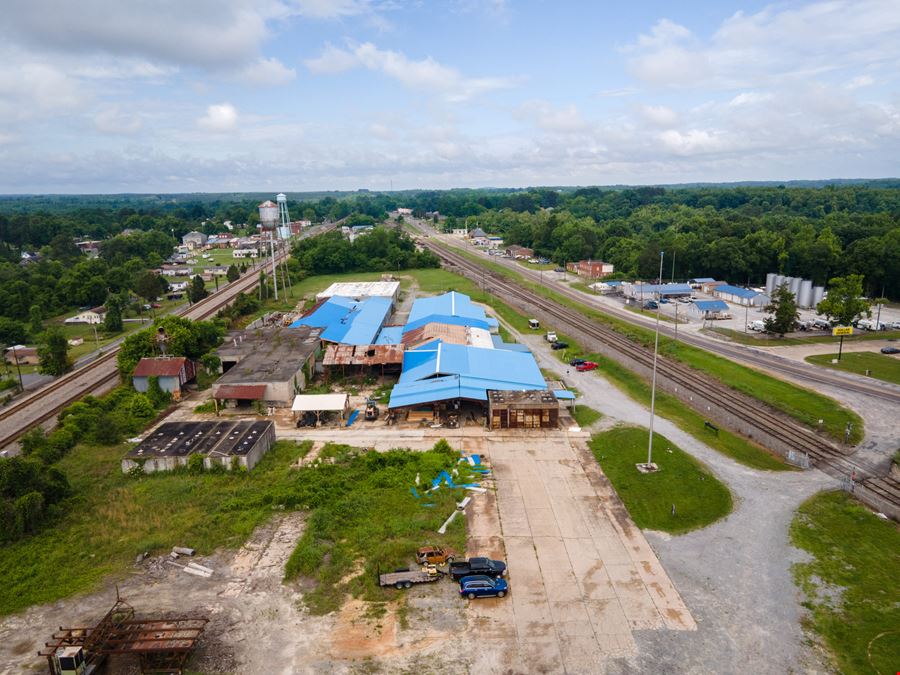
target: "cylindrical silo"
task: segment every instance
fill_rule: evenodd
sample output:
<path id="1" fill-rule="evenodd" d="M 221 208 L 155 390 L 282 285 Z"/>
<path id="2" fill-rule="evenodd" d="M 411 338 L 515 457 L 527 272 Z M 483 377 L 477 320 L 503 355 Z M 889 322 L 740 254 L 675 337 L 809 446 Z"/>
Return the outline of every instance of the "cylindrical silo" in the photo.
<path id="1" fill-rule="evenodd" d="M 790 281 L 789 287 L 792 294 L 794 295 L 795 299 L 798 297 L 800 286 L 803 280 L 799 277 L 792 277 Z"/>
<path id="2" fill-rule="evenodd" d="M 279 217 L 279 210 L 277 205 L 268 199 L 258 206 L 260 221 L 263 229 L 268 230 L 274 229 Z"/>
<path id="3" fill-rule="evenodd" d="M 816 307 L 822 300 L 824 298 L 825 290 L 823 286 L 816 286 L 812 288 L 812 299 L 811 306 Z"/>
<path id="4" fill-rule="evenodd" d="M 771 295 L 775 288 L 775 283 L 777 276 L 775 273 L 768 273 L 766 276 L 766 283 L 765 287 L 766 291 L 766 294 Z"/>
<path id="5" fill-rule="evenodd" d="M 802 308 L 809 308 L 812 298 L 812 281 L 804 279 L 801 282 L 797 299 L 798 306 Z"/>
<path id="6" fill-rule="evenodd" d="M 777 274 L 775 278 L 775 281 L 774 288 L 778 288 L 779 287 L 785 283 L 785 276 L 778 274 Z"/>

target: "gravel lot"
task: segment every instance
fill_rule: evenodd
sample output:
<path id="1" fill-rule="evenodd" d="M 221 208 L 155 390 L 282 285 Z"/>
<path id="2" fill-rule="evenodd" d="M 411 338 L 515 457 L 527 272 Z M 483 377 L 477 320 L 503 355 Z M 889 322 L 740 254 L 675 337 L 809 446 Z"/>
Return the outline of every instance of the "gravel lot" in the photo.
<path id="1" fill-rule="evenodd" d="M 673 673 L 745 673 L 750 663 L 755 673 L 815 672 L 829 670 L 817 653 L 807 645 L 800 623 L 802 615 L 801 596 L 790 575 L 790 566 L 802 553 L 789 544 L 788 528 L 796 507 L 811 494 L 836 486 L 835 480 L 817 471 L 774 473 L 749 469 L 716 452 L 664 419 L 657 417 L 654 429 L 709 466 L 732 490 L 736 508 L 728 518 L 704 529 L 674 538 L 664 533 L 645 532 L 647 538 L 698 624 L 697 632 L 637 631 L 633 634 L 638 648 L 636 657 L 609 662 L 608 673 L 668 672 Z M 582 401 L 605 414 L 598 427 L 602 428 L 621 422 L 648 426 L 650 412 L 621 393 L 598 372 L 580 374 L 558 362 L 540 336 L 522 335 L 521 340 L 532 347 L 541 367 L 555 372 L 582 392 Z"/>

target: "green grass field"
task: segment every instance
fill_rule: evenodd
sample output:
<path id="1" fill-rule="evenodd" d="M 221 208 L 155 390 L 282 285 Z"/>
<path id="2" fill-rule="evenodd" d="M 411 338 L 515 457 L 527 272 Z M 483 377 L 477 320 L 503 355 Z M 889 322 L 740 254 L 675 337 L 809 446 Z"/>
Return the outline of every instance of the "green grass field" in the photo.
<path id="1" fill-rule="evenodd" d="M 900 532 L 896 523 L 881 520 L 842 492 L 825 492 L 812 497 L 800 507 L 791 526 L 791 539 L 796 546 L 810 554 L 811 561 L 793 564 L 794 578 L 807 597 L 805 605 L 811 613 L 805 622 L 822 640 L 834 659 L 836 671 L 850 675 L 895 673 L 900 663 L 900 564 Z"/>
<path id="2" fill-rule="evenodd" d="M 603 417 L 602 413 L 586 405 L 576 404 L 572 411 L 572 415 L 578 426 L 583 428 L 589 426 Z"/>
<path id="3" fill-rule="evenodd" d="M 853 423 L 850 443 L 858 443 L 864 436 L 864 425 L 861 417 L 828 397 L 776 378 L 695 347 L 660 336 L 660 352 L 712 376 L 733 388 L 761 400 L 812 428 L 817 428 L 819 419 L 824 420 L 823 429 L 833 438 L 842 442 L 847 423 Z M 648 328 L 635 325 L 574 301 L 549 288 L 534 283 L 516 272 L 494 262 L 483 260 L 461 249 L 456 249 L 462 254 L 554 301 L 577 310 L 592 319 L 645 346 L 653 346 L 654 332 Z"/>
<path id="4" fill-rule="evenodd" d="M 703 332 L 726 337 L 732 341 L 740 344 L 763 347 L 796 346 L 810 344 L 838 344 L 839 338 L 828 335 L 817 335 L 806 337 L 780 337 L 762 333 L 737 331 L 732 329 L 717 327 L 702 329 Z M 854 335 L 844 338 L 844 343 L 859 342 L 886 339 L 900 339 L 900 331 L 873 332 L 865 331 L 857 331 Z"/>
<path id="5" fill-rule="evenodd" d="M 646 462 L 649 436 L 648 430 L 643 428 L 620 426 L 594 436 L 590 442 L 591 450 L 628 510 L 636 525 L 644 529 L 650 529 L 679 534 L 704 527 L 728 515 L 733 507 L 731 492 L 706 467 L 659 434 L 653 434 L 653 461 L 660 467 L 656 473 L 642 475 L 636 468 L 635 464 Z"/>
<path id="6" fill-rule="evenodd" d="M 878 352 L 844 352 L 837 364 L 832 363 L 832 359 L 837 359 L 837 353 L 807 356 L 805 360 L 810 363 L 830 368 L 869 376 L 877 379 L 896 384 L 900 384 L 900 358 L 896 355 L 885 355 Z"/>

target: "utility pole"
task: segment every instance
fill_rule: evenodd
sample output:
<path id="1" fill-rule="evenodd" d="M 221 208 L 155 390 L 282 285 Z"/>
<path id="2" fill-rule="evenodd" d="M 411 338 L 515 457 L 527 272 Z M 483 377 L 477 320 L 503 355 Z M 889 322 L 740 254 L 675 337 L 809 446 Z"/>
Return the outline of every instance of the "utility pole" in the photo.
<path id="1" fill-rule="evenodd" d="M 654 472 L 657 468 L 653 465 L 652 456 L 653 428 L 655 412 L 655 392 L 657 372 L 659 335 L 660 313 L 659 304 L 657 309 L 654 354 L 651 387 L 651 405 L 649 431 L 648 454 L 647 463 L 643 465 L 638 464 L 638 470 L 644 473 L 649 473 Z M 664 251 L 660 251 L 660 281 L 662 273 L 664 255 Z M 661 300 L 661 289 L 659 289 L 658 294 Z"/>

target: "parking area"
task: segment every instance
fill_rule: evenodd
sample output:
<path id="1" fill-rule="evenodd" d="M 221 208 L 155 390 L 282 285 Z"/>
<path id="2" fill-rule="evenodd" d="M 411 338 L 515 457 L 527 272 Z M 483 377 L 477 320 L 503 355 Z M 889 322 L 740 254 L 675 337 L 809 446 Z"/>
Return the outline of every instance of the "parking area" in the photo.
<path id="1" fill-rule="evenodd" d="M 484 454 L 492 467 L 496 491 L 496 507 L 487 500 L 469 516 L 469 552 L 502 556 L 510 562 L 510 598 L 472 603 L 472 627 L 482 641 L 497 647 L 483 649 L 473 665 L 474 672 L 504 668 L 525 672 L 594 672 L 599 664 L 610 659 L 635 655 L 634 630 L 696 630 L 694 620 L 641 532 L 635 527 L 581 437 L 570 439 L 561 433 L 542 437 L 539 441 L 522 434 L 521 438 L 462 439 L 462 451 Z M 501 646 L 515 638 L 517 650 Z M 494 662 L 501 654 L 506 663 Z"/>

